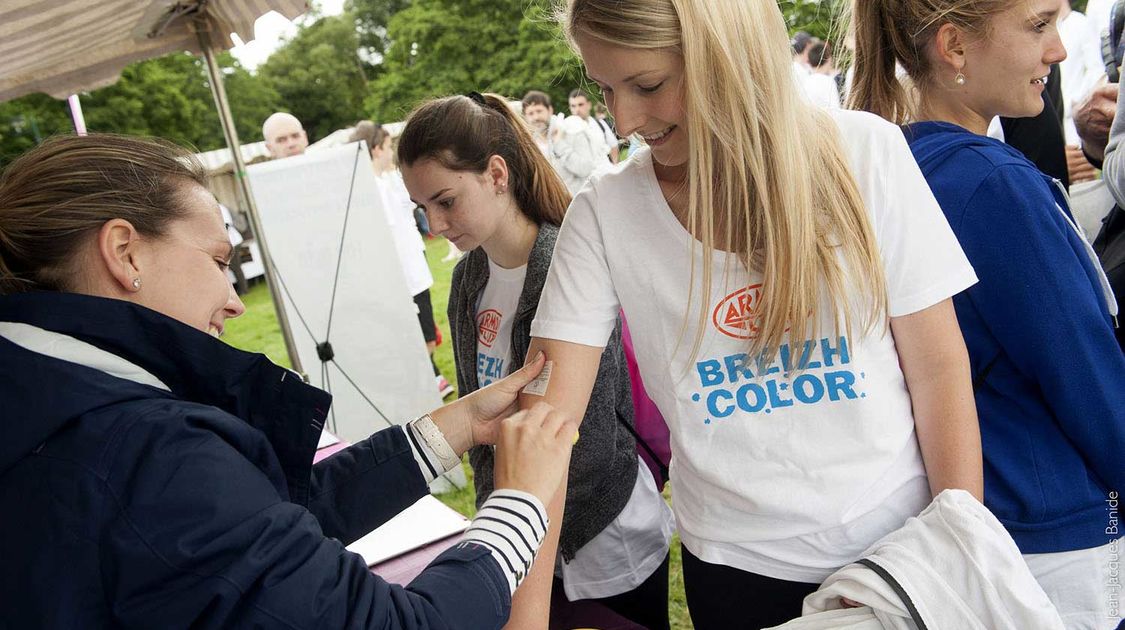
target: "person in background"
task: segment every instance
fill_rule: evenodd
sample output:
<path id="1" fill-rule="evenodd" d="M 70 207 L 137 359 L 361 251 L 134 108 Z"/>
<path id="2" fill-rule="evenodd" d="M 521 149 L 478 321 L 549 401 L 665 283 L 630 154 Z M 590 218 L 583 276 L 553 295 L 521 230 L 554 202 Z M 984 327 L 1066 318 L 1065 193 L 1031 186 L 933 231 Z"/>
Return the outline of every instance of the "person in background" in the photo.
<path id="1" fill-rule="evenodd" d="M 566 188 L 573 195 L 581 189 L 592 174 L 611 166 L 606 142 L 609 136 L 599 125 L 596 118 L 589 115 L 589 100 L 585 93 L 576 90 L 570 97 L 570 107 L 572 114 L 564 119 L 558 126 L 558 135 L 553 138 L 552 147 L 556 169 Z M 612 139 L 616 143 L 616 135 Z"/>
<path id="2" fill-rule="evenodd" d="M 839 89 L 837 85 L 835 69 L 831 46 L 826 42 L 817 41 L 808 48 L 808 56 L 811 72 L 803 78 L 803 85 L 806 97 L 814 104 L 825 109 L 839 109 L 841 106 Z"/>
<path id="3" fill-rule="evenodd" d="M 905 127 L 911 149 L 981 282 L 953 298 L 957 317 L 969 351 L 985 461 L 985 502 L 1014 538 L 1035 576 L 1070 629 L 1111 629 L 1110 561 L 1122 542 L 1118 531 L 1106 526 L 1107 503 L 1125 488 L 1125 357 L 1113 337 L 1117 305 L 1097 258 L 1072 218 L 1064 189 L 1013 148 L 984 134 L 994 116 L 1033 117 L 1042 111 L 1044 83 L 1051 66 L 1067 56 L 1056 28 L 1059 0 L 854 0 L 857 69 L 853 103 Z M 916 89 L 908 93 L 893 74 L 895 61 L 904 67 Z"/>
<path id="4" fill-rule="evenodd" d="M 529 332 L 570 195 L 502 96 L 474 94 L 427 101 L 411 114 L 399 143 L 399 156 L 408 190 L 425 208 L 438 233 L 450 235 L 468 252 L 454 270 L 448 306 L 460 391 L 473 392 L 508 374 L 528 358 Z M 619 324 L 600 359 L 590 404 L 581 423 L 581 437 L 572 454 L 559 541 L 561 556 L 552 588 L 549 573 L 541 574 L 544 593 L 558 588 L 569 601 L 595 600 L 650 630 L 667 630 L 669 545 L 673 529 L 672 516 L 646 466 L 639 459 L 631 430 L 634 420 L 629 373 L 621 345 Z M 478 501 L 484 501 L 494 489 L 495 453 L 486 447 L 470 451 Z M 517 596 L 512 618 L 515 625 L 543 623 L 540 601 Z"/>
<path id="5" fill-rule="evenodd" d="M 348 142 L 365 141 L 370 150 L 371 164 L 377 180 L 381 202 L 409 292 L 417 308 L 418 319 L 432 367 L 437 388 L 442 399 L 451 395 L 456 391 L 446 377 L 442 375 L 433 357 L 437 344 L 437 327 L 434 319 L 430 291 L 434 281 L 425 256 L 425 244 L 418 230 L 414 215 L 417 205 L 411 201 L 403 183 L 401 174 L 395 166 L 391 135 L 386 129 L 368 120 L 357 122 Z"/>
<path id="6" fill-rule="evenodd" d="M 272 158 L 278 159 L 303 154 L 309 145 L 308 137 L 299 120 L 291 114 L 283 112 L 277 112 L 267 118 L 262 127 L 262 134 Z"/>
<path id="7" fill-rule="evenodd" d="M 870 114 L 815 108 L 799 95 L 783 16 L 775 0 L 569 0 L 562 19 L 564 33 L 583 61 L 587 76 L 600 87 L 621 135 L 639 134 L 649 145 L 627 160 L 593 177 L 567 208 L 533 325 L 530 353 L 542 348 L 554 367 L 546 400 L 574 415 L 585 411 L 605 346 L 622 311 L 627 319 L 641 376 L 671 431 L 673 508 L 682 542 L 684 584 L 693 623 L 698 630 L 770 627 L 800 615 L 803 599 L 833 572 L 859 558 L 870 545 L 917 514 L 946 488 L 962 488 L 981 496 L 981 458 L 967 359 L 950 298 L 976 280 L 897 127 Z"/>
<path id="8" fill-rule="evenodd" d="M 601 135 L 607 148 L 606 153 L 611 163 L 617 163 L 619 150 L 618 139 L 613 129 L 608 122 L 593 115 L 593 105 L 588 94 L 579 87 L 570 92 L 568 99 L 569 110 L 572 116 L 576 116 L 583 120 L 590 128 L 593 133 Z"/>
<path id="9" fill-rule="evenodd" d="M 531 90 L 524 95 L 521 101 L 523 118 L 531 130 L 531 134 L 537 146 L 549 162 L 553 162 L 553 154 L 551 146 L 553 141 L 553 136 L 557 134 L 555 114 L 550 96 L 543 91 Z"/>
<path id="10" fill-rule="evenodd" d="M 1061 106 L 1070 180 L 1071 185 L 1097 179 L 1097 169 L 1082 154 L 1080 138 L 1074 120 L 1075 111 L 1097 86 L 1105 81 L 1106 76 L 1101 54 L 1101 40 L 1094 28 L 1092 21 L 1084 14 L 1072 9 L 1070 0 L 1060 0 L 1060 11 L 1057 27 L 1068 57 L 1059 64 L 1061 75 Z"/>
<path id="11" fill-rule="evenodd" d="M 513 414 L 517 394 L 544 366 L 542 356 L 506 379 L 403 425 L 384 429 L 315 465 L 313 458 L 332 397 L 259 354 L 240 351 L 215 338 L 245 310 L 224 273 L 232 248 L 202 166 L 186 150 L 158 141 L 94 134 L 51 139 L 9 164 L 0 178 L 0 401 L 0 500 L 11 507 L 0 520 L 0 604 L 4 625 L 17 628 L 345 628 L 381 630 L 498 629 L 508 620 L 511 598 L 530 568 L 549 525 L 544 507 L 564 478 L 577 423 L 544 404 Z M 461 454 L 477 444 L 496 444 L 495 490 L 458 544 L 443 552 L 407 586 L 392 585 L 372 574 L 363 558 L 344 549 L 428 493 L 427 482 L 461 464 Z"/>

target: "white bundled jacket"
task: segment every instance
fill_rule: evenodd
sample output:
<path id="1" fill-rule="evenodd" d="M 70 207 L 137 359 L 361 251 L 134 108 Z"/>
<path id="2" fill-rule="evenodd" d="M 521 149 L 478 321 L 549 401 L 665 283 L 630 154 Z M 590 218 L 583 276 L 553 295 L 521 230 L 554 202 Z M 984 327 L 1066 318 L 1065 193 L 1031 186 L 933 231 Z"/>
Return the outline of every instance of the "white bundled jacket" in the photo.
<path id="1" fill-rule="evenodd" d="M 774 630 L 812 630 L 835 629 L 864 630 L 914 630 L 920 628 L 911 618 L 917 616 L 928 630 L 1063 630 L 1063 624 L 1053 605 L 1035 580 L 1011 537 L 992 513 L 967 492 L 960 490 L 944 490 L 921 514 L 870 547 L 860 562 L 847 565 L 829 577 L 818 590 L 804 599 L 803 616 L 778 627 Z M 873 564 L 898 584 L 906 597 L 901 597 L 886 579 L 863 563 Z M 860 608 L 841 609 L 841 596 L 863 604 Z"/>

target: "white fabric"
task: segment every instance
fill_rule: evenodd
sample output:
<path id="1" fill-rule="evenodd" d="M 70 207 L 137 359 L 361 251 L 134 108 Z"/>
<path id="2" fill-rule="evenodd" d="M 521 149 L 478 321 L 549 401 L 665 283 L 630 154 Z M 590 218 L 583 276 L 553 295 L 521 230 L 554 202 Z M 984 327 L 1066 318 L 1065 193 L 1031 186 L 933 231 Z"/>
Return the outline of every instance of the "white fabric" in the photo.
<path id="1" fill-rule="evenodd" d="M 1125 543 L 1124 538 L 1112 541 L 1100 547 L 1066 552 L 1023 555 L 1029 569 L 1057 609 L 1067 630 L 1114 630 L 1122 620 L 1121 591 L 1122 583 L 1120 570 Z"/>
<path id="2" fill-rule="evenodd" d="M 837 109 L 841 108 L 840 95 L 833 77 L 827 75 L 813 72 L 803 78 L 805 95 L 811 103 L 825 109 Z"/>
<path id="3" fill-rule="evenodd" d="M 27 324 L 15 322 L 0 322 L 0 336 L 29 351 L 95 369 L 115 377 L 154 387 L 166 391 L 170 391 L 169 387 L 148 371 L 123 358 L 75 338 Z"/>
<path id="4" fill-rule="evenodd" d="M 591 175 L 608 167 L 610 163 L 604 134 L 599 130 L 596 134 L 587 122 L 577 116 L 568 116 L 559 125 L 559 134 L 552 144 L 556 169 L 571 195 L 577 193 Z"/>
<path id="5" fill-rule="evenodd" d="M 671 539 L 675 529 L 675 521 L 670 508 L 656 488 L 656 484 L 647 466 L 638 457 L 638 473 L 631 496 L 621 513 L 601 532 L 577 551 L 570 563 L 560 562 L 559 569 L 568 601 L 605 598 L 631 591 L 639 586 L 659 568 L 668 552 Z"/>
<path id="6" fill-rule="evenodd" d="M 618 139 L 615 133 L 610 126 L 608 122 L 598 120 L 595 115 L 591 115 L 585 120 L 590 128 L 592 133 L 601 135 L 606 146 L 607 155 L 613 148 L 618 146 Z"/>
<path id="7" fill-rule="evenodd" d="M 836 314 L 818 312 L 820 336 L 802 350 L 783 346 L 772 364 L 740 366 L 748 341 L 745 323 L 755 307 L 761 277 L 722 252 L 712 251 L 714 283 L 706 305 L 710 315 L 698 354 L 692 361 L 700 288 L 690 289 L 692 268 L 700 269 L 703 253 L 667 207 L 654 172 L 648 148 L 591 182 L 572 202 L 561 230 L 531 335 L 593 346 L 604 346 L 621 309 L 630 323 L 644 385 L 670 426 L 674 509 L 683 542 L 700 559 L 786 580 L 818 582 L 927 505 L 930 497 L 916 438 L 910 402 L 892 336 L 881 327 L 868 336 L 835 335 Z M 939 303 L 977 280 L 897 127 L 867 113 L 838 110 L 834 113 L 882 255 L 891 318 L 906 315 Z M 798 374 L 785 366 L 806 365 Z"/>
<path id="8" fill-rule="evenodd" d="M 477 377 L 479 387 L 484 387 L 507 376 L 510 371 L 512 329 L 527 270 L 526 264 L 513 269 L 504 269 L 489 259 L 489 281 L 481 295 L 476 312 L 477 340 Z"/>
<path id="9" fill-rule="evenodd" d="M 873 545 L 863 555 L 882 567 L 902 586 L 929 630 L 1064 630 L 1059 615 L 1028 569 L 1013 540 L 990 511 L 964 490 L 945 490 L 921 514 Z M 831 575 L 818 590 L 805 598 L 802 618 L 777 626 L 775 630 L 825 630 L 838 628 L 916 630 L 903 601 L 881 576 L 863 565 L 851 564 Z M 861 608 L 841 611 L 841 596 L 862 604 Z"/>
<path id="10" fill-rule="evenodd" d="M 124 68 L 134 62 L 186 50 L 197 54 L 201 51 L 196 31 L 196 20 L 204 22 L 218 52 L 234 46 L 233 33 L 246 42 L 253 41 L 255 20 L 272 10 L 291 20 L 308 10 L 307 0 L 225 0 L 221 2 L 152 0 L 4 0 L 0 5 L 0 103 L 34 92 L 45 92 L 59 99 L 108 85 L 116 81 Z"/>
<path id="11" fill-rule="evenodd" d="M 1081 142 L 1074 121 L 1074 112 L 1094 88 L 1106 75 L 1101 55 L 1101 43 L 1092 20 L 1082 13 L 1072 10 L 1064 19 L 1059 22 L 1057 28 L 1067 53 L 1066 59 L 1060 63 L 1061 87 L 1063 101 L 1064 129 L 1065 138 L 1068 145 L 1080 146 Z"/>
<path id="12" fill-rule="evenodd" d="M 1111 17 L 1111 11 L 1114 0 L 1089 0 L 1086 6 L 1085 15 L 1091 20 L 1091 28 L 1098 37 L 1100 42 L 1102 37 L 1107 33 Z"/>
<path id="13" fill-rule="evenodd" d="M 378 186 L 383 203 L 382 204 L 410 295 L 414 296 L 430 288 L 434 281 L 425 256 L 425 244 L 418 230 L 414 217 L 415 204 L 411 201 L 399 171 L 394 170 L 377 176 Z"/>

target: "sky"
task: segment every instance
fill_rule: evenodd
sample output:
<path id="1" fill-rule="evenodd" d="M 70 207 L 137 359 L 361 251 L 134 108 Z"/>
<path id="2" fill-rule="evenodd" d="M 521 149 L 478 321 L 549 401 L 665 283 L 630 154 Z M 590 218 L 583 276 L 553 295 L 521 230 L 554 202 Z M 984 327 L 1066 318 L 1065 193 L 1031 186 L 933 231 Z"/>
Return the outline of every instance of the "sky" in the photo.
<path id="1" fill-rule="evenodd" d="M 256 70 L 258 66 L 266 60 L 271 53 L 279 47 L 283 37 L 292 36 L 297 30 L 296 24 L 288 20 L 276 12 L 271 12 L 259 18 L 255 24 L 255 39 L 251 42 L 236 46 L 231 51 L 244 67 L 252 71 Z M 309 4 L 316 4 L 326 16 L 342 14 L 344 0 L 310 0 Z M 299 16 L 295 22 L 299 22 L 306 16 Z M 236 34 L 234 38 L 237 44 L 239 40 Z"/>

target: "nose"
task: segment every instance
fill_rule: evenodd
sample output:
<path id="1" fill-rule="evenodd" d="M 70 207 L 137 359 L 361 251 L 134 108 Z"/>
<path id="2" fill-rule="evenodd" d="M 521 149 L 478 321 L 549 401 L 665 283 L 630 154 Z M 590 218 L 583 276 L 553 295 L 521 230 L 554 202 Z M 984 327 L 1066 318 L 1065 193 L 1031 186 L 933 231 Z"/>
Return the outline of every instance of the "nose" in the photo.
<path id="1" fill-rule="evenodd" d="M 1046 63 L 1050 65 L 1060 63 L 1066 59 L 1068 55 L 1057 28 L 1051 28 L 1043 60 Z"/>
<path id="2" fill-rule="evenodd" d="M 450 227 L 449 222 L 443 217 L 441 212 L 426 209 L 425 212 L 430 228 L 431 233 L 437 235 L 443 235 Z"/>
<path id="3" fill-rule="evenodd" d="M 245 313 L 245 306 L 238 295 L 233 286 L 231 286 L 230 291 L 226 305 L 224 307 L 224 314 L 227 319 L 231 319 L 236 318 Z"/>
<path id="4" fill-rule="evenodd" d="M 628 95 L 620 96 L 613 94 L 606 98 L 607 107 L 613 115 L 617 128 L 617 132 L 620 137 L 627 137 L 642 129 L 647 120 L 643 112 L 640 102 Z"/>

